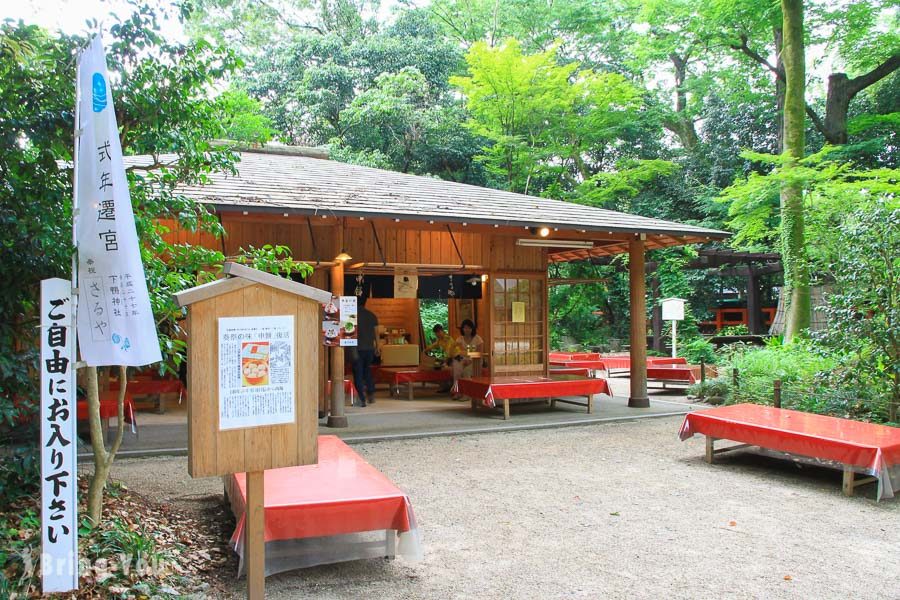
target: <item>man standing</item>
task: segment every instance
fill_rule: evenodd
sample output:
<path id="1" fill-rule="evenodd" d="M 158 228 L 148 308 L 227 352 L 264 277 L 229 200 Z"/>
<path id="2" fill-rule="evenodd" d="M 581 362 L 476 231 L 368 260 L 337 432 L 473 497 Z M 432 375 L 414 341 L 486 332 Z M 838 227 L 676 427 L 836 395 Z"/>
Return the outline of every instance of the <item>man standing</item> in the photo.
<path id="1" fill-rule="evenodd" d="M 371 367 L 374 361 L 376 346 L 376 328 L 378 324 L 377 316 L 366 308 L 367 296 L 363 295 L 358 299 L 358 339 L 356 357 L 353 362 L 354 384 L 359 395 L 361 407 L 374 403 L 375 386 L 372 377 Z"/>

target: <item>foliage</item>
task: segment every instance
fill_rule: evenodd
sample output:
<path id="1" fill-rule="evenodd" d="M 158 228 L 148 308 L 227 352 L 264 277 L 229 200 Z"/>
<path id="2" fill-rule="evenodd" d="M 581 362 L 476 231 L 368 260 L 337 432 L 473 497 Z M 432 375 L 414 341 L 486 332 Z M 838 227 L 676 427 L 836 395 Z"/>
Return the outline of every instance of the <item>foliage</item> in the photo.
<path id="1" fill-rule="evenodd" d="M 741 324 L 739 325 L 732 325 L 724 327 L 716 333 L 719 336 L 742 336 L 749 335 L 749 330 L 746 324 Z"/>
<path id="2" fill-rule="evenodd" d="M 35 444 L 26 446 L 10 446 L 4 449 L 5 455 L 0 463 L 0 506 L 9 506 L 20 498 L 30 496 L 36 493 L 39 488 L 40 468 L 40 455 Z M 36 431 L 33 435 L 37 435 Z"/>
<path id="3" fill-rule="evenodd" d="M 453 77 L 450 81 L 465 94 L 471 117 L 469 128 L 490 142 L 479 158 L 491 172 L 501 178 L 506 188 L 516 192 L 538 194 L 545 190 L 570 190 L 584 182 L 580 196 L 602 184 L 616 183 L 621 189 L 601 198 L 615 197 L 617 193 L 634 194 L 636 184 L 671 171 L 660 162 L 622 164 L 627 173 L 615 177 L 611 174 L 598 175 L 601 165 L 613 166 L 630 155 L 621 151 L 620 139 L 645 121 L 641 91 L 620 74 L 596 72 L 573 61 L 560 63 L 556 46 L 534 54 L 525 54 L 517 40 L 508 38 L 500 47 L 490 47 L 482 41 L 473 44 L 466 56 L 469 75 Z"/>
<path id="4" fill-rule="evenodd" d="M 687 394 L 696 398 L 702 398 L 710 403 L 718 404 L 728 399 L 732 389 L 731 381 L 725 375 L 690 385 L 686 390 Z"/>
<path id="5" fill-rule="evenodd" d="M 263 144 L 269 141 L 275 133 L 270 119 L 262 114 L 262 106 L 260 102 L 248 96 L 244 90 L 236 89 L 229 89 L 216 99 L 216 108 L 220 115 L 227 139 L 246 143 Z"/>
<path id="6" fill-rule="evenodd" d="M 435 339 L 432 329 L 435 325 L 440 324 L 446 329 L 448 326 L 448 305 L 447 300 L 422 299 L 419 300 L 420 318 L 424 332 L 426 343 L 432 343 Z"/>
<path id="7" fill-rule="evenodd" d="M 678 354 L 686 359 L 689 364 L 700 364 L 701 361 L 707 364 L 715 364 L 718 359 L 714 346 L 704 338 L 698 337 L 678 346 Z"/>
<path id="8" fill-rule="evenodd" d="M 856 376 L 880 389 L 889 400 L 888 419 L 896 422 L 900 399 L 900 206 L 893 200 L 877 202 L 872 208 L 857 209 L 840 224 L 827 249 L 831 259 L 820 266 L 832 284 L 827 303 L 822 309 L 828 319 L 828 326 L 821 337 L 824 343 L 836 352 L 851 354 Z"/>
<path id="9" fill-rule="evenodd" d="M 4 431 L 22 424 L 24 416 L 33 414 L 37 385 L 32 375 L 37 359 L 35 328 L 38 322 L 34 313 L 41 279 L 64 275 L 70 264 L 71 234 L 67 224 L 71 220 L 70 185 L 64 173 L 57 168 L 56 160 L 70 158 L 74 96 L 74 70 L 59 68 L 72 62 L 74 40 L 64 36 L 52 37 L 38 27 L 7 21 L 0 25 L 0 148 L 0 278 L 15 285 L 0 286 L 0 399 L 0 427 Z"/>

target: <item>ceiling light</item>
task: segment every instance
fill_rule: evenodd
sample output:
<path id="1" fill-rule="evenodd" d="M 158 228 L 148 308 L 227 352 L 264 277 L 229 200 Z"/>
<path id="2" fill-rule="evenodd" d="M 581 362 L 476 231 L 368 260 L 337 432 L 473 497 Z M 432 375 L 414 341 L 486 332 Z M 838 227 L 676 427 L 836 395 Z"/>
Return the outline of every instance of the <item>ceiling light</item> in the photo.
<path id="1" fill-rule="evenodd" d="M 541 227 L 538 231 L 538 235 L 541 237 L 545 237 L 549 236 L 551 230 L 547 227 Z"/>
<path id="2" fill-rule="evenodd" d="M 521 238 L 516 241 L 517 246 L 534 247 L 565 248 L 588 249 L 593 248 L 593 242 L 584 240 L 559 240 L 541 239 Z"/>
<path id="3" fill-rule="evenodd" d="M 334 258 L 335 261 L 343 263 L 352 259 L 352 257 L 342 248 L 340 253 Z"/>

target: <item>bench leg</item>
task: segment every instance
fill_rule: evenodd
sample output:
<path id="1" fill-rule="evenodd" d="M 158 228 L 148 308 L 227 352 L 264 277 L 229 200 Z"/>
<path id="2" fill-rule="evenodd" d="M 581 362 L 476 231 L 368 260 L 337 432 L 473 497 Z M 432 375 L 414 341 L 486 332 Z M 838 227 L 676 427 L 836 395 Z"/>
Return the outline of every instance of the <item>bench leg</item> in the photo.
<path id="1" fill-rule="evenodd" d="M 509 399 L 504 399 L 504 420 L 509 420 L 510 416 L 510 408 Z"/>
<path id="2" fill-rule="evenodd" d="M 408 385 L 408 401 L 412 401 L 414 398 L 414 384 L 415 383 L 411 382 Z"/>
<path id="3" fill-rule="evenodd" d="M 396 551 L 397 535 L 396 531 L 392 529 L 386 530 L 386 535 L 385 558 L 390 560 L 394 559 L 396 555 Z"/>
<path id="4" fill-rule="evenodd" d="M 555 409 L 556 405 L 556 400 L 555 398 L 551 398 L 550 397 L 549 402 L 551 409 Z"/>
<path id="5" fill-rule="evenodd" d="M 714 459 L 715 452 L 714 447 L 715 438 L 711 436 L 706 436 L 706 450 L 705 459 L 707 463 L 712 464 Z"/>
<path id="6" fill-rule="evenodd" d="M 855 475 L 854 471 L 848 467 L 843 468 L 843 491 L 844 495 L 849 496 L 853 496 L 855 487 L 854 483 Z"/>
<path id="7" fill-rule="evenodd" d="M 587 397 L 587 413 L 592 415 L 593 411 L 593 394 L 588 394 Z"/>

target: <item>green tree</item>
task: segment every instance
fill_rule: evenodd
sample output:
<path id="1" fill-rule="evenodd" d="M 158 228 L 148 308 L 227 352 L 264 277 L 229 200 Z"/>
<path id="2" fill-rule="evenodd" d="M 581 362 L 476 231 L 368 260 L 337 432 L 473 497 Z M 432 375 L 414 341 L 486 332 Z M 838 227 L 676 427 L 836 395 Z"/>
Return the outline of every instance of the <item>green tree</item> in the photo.
<path id="1" fill-rule="evenodd" d="M 204 207 L 177 193 L 178 185 L 203 183 L 210 172 L 233 169 L 234 155 L 209 143 L 223 135 L 222 108 L 207 98 L 208 89 L 239 65 L 233 53 L 199 42 L 184 45 L 167 42 L 159 35 L 161 15 L 147 5 L 138 5 L 135 12 L 117 21 L 109 30 L 113 40 L 108 49 L 109 69 L 116 74 L 113 92 L 124 153 L 150 155 L 148 162 L 130 168 L 128 177 L 145 270 L 164 360 L 159 369 L 174 371 L 183 359 L 184 342 L 178 321 L 183 315 L 172 299 L 172 294 L 196 283 L 197 273 L 217 268 L 224 258 L 218 251 L 167 242 L 160 219 L 174 219 L 181 227 L 222 233 L 217 220 Z M 2 111 L 3 131 L 12 141 L 0 157 L 0 170 L 4 175 L 2 219 L 19 224 L 3 231 L 3 253 L 17 253 L 2 260 L 3 273 L 19 282 L 3 291 L 2 302 L 11 308 L 10 330 L 3 330 L 3 355 L 15 357 L 1 395 L 5 412 L 17 398 L 33 401 L 38 396 L 34 383 L 25 379 L 35 372 L 34 353 L 16 344 L 16 327 L 29 330 L 41 278 L 68 273 L 71 255 L 71 180 L 56 162 L 70 160 L 73 143 L 75 53 L 85 44 L 83 39 L 51 35 L 31 25 L 5 23 L 0 31 L 0 73 L 4 74 L 3 93 L 11 96 Z M 119 430 L 108 450 L 100 424 L 96 367 L 87 369 L 87 391 L 95 467 L 88 495 L 89 516 L 95 524 L 100 519 L 103 493 L 109 471 L 122 440 L 124 385 L 119 398 Z M 22 247 L 35 248 L 32 256 L 22 257 Z M 19 270 L 25 261 L 32 261 L 26 270 Z M 288 260 L 292 269 L 301 267 Z"/>
<path id="2" fill-rule="evenodd" d="M 470 75 L 451 78 L 451 82 L 464 92 L 471 117 L 469 124 L 473 131 L 490 142 L 480 157 L 489 171 L 501 178 L 507 189 L 522 193 L 563 195 L 576 189 L 589 202 L 592 190 L 602 184 L 609 184 L 613 175 L 601 172 L 632 166 L 620 164 L 623 159 L 636 157 L 629 152 L 622 152 L 621 140 L 646 121 L 641 91 L 620 75 L 579 68 L 579 63 L 558 64 L 556 47 L 532 55 L 524 54 L 517 40 L 509 39 L 501 46 L 493 48 L 482 42 L 474 43 L 466 57 Z M 622 176 L 623 186 L 640 178 L 635 171 Z M 643 164 L 642 169 L 665 170 L 659 165 Z"/>
<path id="3" fill-rule="evenodd" d="M 801 181 L 784 181 L 781 190 L 781 251 L 785 272 L 785 324 L 784 339 L 788 343 L 809 326 L 811 315 L 811 305 L 804 219 L 803 188 Z M 785 168 L 789 172 L 805 154 L 805 100 L 806 78 L 803 15 L 803 0 L 782 0 L 784 41 L 783 56 L 785 76 L 784 129 Z"/>

